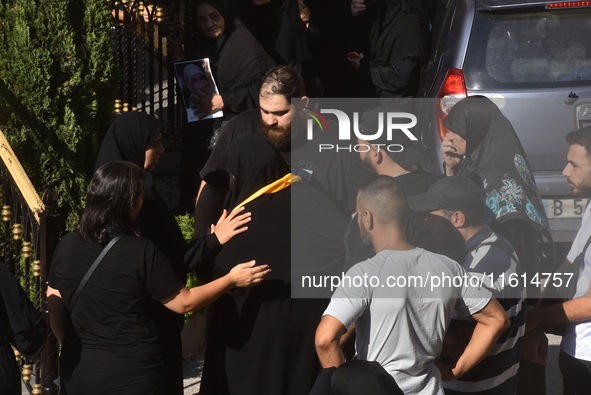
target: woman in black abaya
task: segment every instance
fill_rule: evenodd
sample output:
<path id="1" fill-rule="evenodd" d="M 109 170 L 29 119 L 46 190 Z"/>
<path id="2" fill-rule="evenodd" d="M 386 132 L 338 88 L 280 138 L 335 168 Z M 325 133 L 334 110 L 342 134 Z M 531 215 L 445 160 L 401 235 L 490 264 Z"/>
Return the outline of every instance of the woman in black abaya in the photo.
<path id="1" fill-rule="evenodd" d="M 460 175 L 470 178 L 483 188 L 486 194 L 486 204 L 496 219 L 498 231 L 506 236 L 512 243 L 518 255 L 523 269 L 530 273 L 553 270 L 554 268 L 542 267 L 540 259 L 541 254 L 540 243 L 543 235 L 551 243 L 550 229 L 541 200 L 538 193 L 533 175 L 522 146 L 510 122 L 490 99 L 482 96 L 474 96 L 463 99 L 453 106 L 443 125 L 450 130 L 442 144 L 446 175 Z M 534 293 L 528 293 L 528 297 L 535 297 Z"/>
<path id="2" fill-rule="evenodd" d="M 228 216 L 227 221 L 219 221 L 215 233 L 194 240 L 187 246 L 174 216 L 155 188 L 151 172 L 164 150 L 160 141 L 164 125 L 152 116 L 139 112 L 127 112 L 118 116 L 109 129 L 104 139 L 97 159 L 96 168 L 110 162 L 119 161 L 133 162 L 146 170 L 146 175 L 142 207 L 135 221 L 142 236 L 155 244 L 166 257 L 178 275 L 183 278 L 189 271 L 194 270 L 219 250 L 220 244 L 227 241 L 227 236 L 242 232 L 233 230 L 244 223 L 240 217 Z M 183 394 L 182 350 L 180 332 L 183 326 L 183 316 L 175 313 L 165 307 L 156 300 L 152 305 L 155 324 L 165 361 L 165 370 L 167 381 L 168 394 Z M 225 227 L 234 221 L 230 228 Z"/>
<path id="3" fill-rule="evenodd" d="M 259 135 L 244 135 L 233 141 L 228 154 L 229 170 L 234 177 L 231 183 L 231 205 L 238 205 L 263 187 L 275 191 L 264 194 L 244 204 L 253 214 L 253 219 L 249 224 L 249 231 L 231 240 L 216 258 L 212 279 L 220 277 L 233 268 L 235 259 L 249 256 L 259 264 L 268 262 L 273 269 L 261 286 L 244 290 L 235 289 L 229 292 L 208 308 L 208 336 L 200 394 L 276 395 L 305 394 L 309 392 L 320 369 L 314 346 L 314 333 L 328 300 L 292 299 L 292 259 L 298 259 L 297 254 L 315 249 L 324 251 L 318 262 L 340 265 L 341 271 L 344 254 L 341 240 L 347 222 L 322 193 L 300 182 L 291 183 L 292 176 L 287 165 L 272 145 Z M 325 218 L 328 213 L 336 215 L 334 221 L 323 221 L 333 239 L 321 239 L 326 245 L 295 247 L 296 257 L 292 254 L 293 227 L 292 204 L 297 202 L 307 207 L 300 217 L 310 229 L 316 230 L 311 218 Z M 330 253 L 325 246 L 331 246 Z"/>
<path id="4" fill-rule="evenodd" d="M 181 190 L 181 205 L 189 211 L 193 211 L 190 203 L 196 196 L 200 181 L 198 174 L 208 158 L 215 139 L 215 134 L 225 122 L 243 111 L 258 108 L 258 87 L 261 75 L 276 64 L 235 14 L 226 0 L 199 0 L 196 5 L 198 27 L 196 47 L 191 48 L 190 43 L 186 43 L 186 55 L 188 59 L 196 59 L 209 58 L 212 72 L 220 93 L 210 92 L 205 96 L 194 101 L 193 109 L 198 113 L 206 115 L 222 109 L 225 117 L 189 123 L 183 129 Z"/>

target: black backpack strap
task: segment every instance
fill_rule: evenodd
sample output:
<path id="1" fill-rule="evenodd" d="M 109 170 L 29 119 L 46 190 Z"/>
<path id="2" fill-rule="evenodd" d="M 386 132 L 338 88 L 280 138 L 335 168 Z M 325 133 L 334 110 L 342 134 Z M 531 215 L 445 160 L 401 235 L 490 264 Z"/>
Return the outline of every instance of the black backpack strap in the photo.
<path id="1" fill-rule="evenodd" d="M 110 241 L 104 248 L 88 270 L 78 286 L 70 302 L 71 308 L 73 308 L 77 301 L 82 291 L 94 272 L 105 256 L 108 252 L 113 246 L 122 236 L 118 235 L 118 236 L 113 237 Z"/>

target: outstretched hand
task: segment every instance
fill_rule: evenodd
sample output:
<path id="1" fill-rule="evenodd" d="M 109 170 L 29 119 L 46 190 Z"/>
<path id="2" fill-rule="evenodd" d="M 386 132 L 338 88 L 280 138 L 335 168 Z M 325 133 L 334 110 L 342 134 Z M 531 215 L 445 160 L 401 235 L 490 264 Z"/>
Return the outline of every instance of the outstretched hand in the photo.
<path id="1" fill-rule="evenodd" d="M 245 224 L 251 220 L 251 213 L 249 212 L 241 214 L 240 213 L 245 210 L 245 207 L 241 207 L 231 212 L 228 216 L 227 210 L 224 210 L 216 225 L 211 224 L 211 233 L 215 233 L 221 245 L 226 243 L 238 234 L 245 232 L 249 228 Z"/>
<path id="2" fill-rule="evenodd" d="M 190 98 L 193 104 L 191 107 L 194 111 L 194 114 L 201 118 L 202 118 L 223 109 L 224 107 L 224 103 L 222 97 L 213 91 L 207 90 L 207 95 L 201 98 L 194 97 Z"/>
<path id="3" fill-rule="evenodd" d="M 246 287 L 257 284 L 263 281 L 264 278 L 271 270 L 268 265 L 263 265 L 255 266 L 256 262 L 253 260 L 248 262 L 236 265 L 230 272 L 227 276 L 230 276 L 230 281 L 237 287 Z"/>

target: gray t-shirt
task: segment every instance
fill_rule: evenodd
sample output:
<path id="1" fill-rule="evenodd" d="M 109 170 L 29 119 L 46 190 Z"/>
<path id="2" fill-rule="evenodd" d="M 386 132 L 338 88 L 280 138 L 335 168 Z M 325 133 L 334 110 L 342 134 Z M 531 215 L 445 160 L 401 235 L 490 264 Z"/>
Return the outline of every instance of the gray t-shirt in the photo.
<path id="1" fill-rule="evenodd" d="M 462 310 L 466 315 L 476 313 L 484 308 L 492 298 L 490 292 L 483 287 L 470 287 L 465 270 L 456 262 L 444 256 L 416 248 L 408 251 L 385 250 L 368 260 L 358 263 L 347 272 L 324 314 L 333 316 L 347 328 L 355 322 L 357 331 L 356 346 L 359 360 L 378 361 L 393 377 L 404 393 L 421 394 L 444 394 L 439 371 L 432 362 L 440 354 L 444 336 L 454 310 Z"/>

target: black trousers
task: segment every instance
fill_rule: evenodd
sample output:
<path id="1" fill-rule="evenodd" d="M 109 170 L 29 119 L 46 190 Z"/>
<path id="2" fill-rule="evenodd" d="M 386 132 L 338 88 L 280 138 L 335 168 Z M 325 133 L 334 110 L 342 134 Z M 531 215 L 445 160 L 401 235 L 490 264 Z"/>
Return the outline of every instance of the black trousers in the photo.
<path id="1" fill-rule="evenodd" d="M 559 367 L 563 377 L 563 385 L 564 395 L 591 395 L 591 361 L 588 361 L 575 358 L 561 351 L 559 355 Z"/>
<path id="2" fill-rule="evenodd" d="M 357 395 L 361 394 L 382 395 L 403 395 L 403 393 L 396 383 L 392 376 L 377 362 L 354 360 L 345 363 L 338 368 L 329 368 L 322 371 L 309 395 Z"/>

